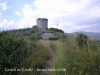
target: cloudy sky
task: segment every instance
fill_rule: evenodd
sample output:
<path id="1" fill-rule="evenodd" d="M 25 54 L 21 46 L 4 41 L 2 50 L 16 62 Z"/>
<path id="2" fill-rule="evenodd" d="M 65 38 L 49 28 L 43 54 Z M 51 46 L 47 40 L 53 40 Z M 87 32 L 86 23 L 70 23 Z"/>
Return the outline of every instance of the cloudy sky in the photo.
<path id="1" fill-rule="evenodd" d="M 0 30 L 4 30 L 13 29 L 23 28 L 32 27 L 34 25 L 36 25 L 36 19 L 39 18 L 47 18 L 48 20 L 48 26 L 49 28 L 52 27 L 58 28 L 64 30 L 64 32 L 74 32 L 79 31 L 96 32 L 100 32 L 100 0 L 0 0 Z M 57 25 L 58 23 L 58 27 Z"/>

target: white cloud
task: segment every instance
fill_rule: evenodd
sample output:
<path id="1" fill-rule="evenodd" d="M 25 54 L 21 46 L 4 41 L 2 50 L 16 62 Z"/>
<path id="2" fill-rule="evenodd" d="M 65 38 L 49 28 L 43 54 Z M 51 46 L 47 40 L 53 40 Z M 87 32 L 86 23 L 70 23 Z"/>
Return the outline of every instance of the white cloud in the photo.
<path id="1" fill-rule="evenodd" d="M 72 0 L 71 2 L 68 0 L 41 0 L 43 1 L 39 0 L 36 0 L 34 3 L 34 4 L 36 8 L 37 9 L 33 11 L 36 12 L 34 11 L 39 11 L 37 12 L 39 17 L 44 17 L 48 18 L 51 22 L 54 21 L 54 24 L 57 19 L 60 23 L 61 20 L 65 20 L 64 22 L 66 23 L 66 21 L 70 21 L 68 19 L 70 18 L 74 21 L 79 18 L 83 19 L 83 20 L 87 18 L 91 18 L 92 17 L 88 15 L 90 11 L 91 8 L 89 8 L 87 7 L 94 1 L 92 0 L 87 0 L 89 1 L 85 0 L 78 0 L 73 2 Z M 93 16 L 94 16 L 96 15 L 92 15 L 93 14 L 98 14 L 96 13 L 92 11 L 91 11 L 91 15 Z M 86 9 L 88 8 L 89 10 Z M 65 19 L 66 17 L 66 20 Z"/>
<path id="2" fill-rule="evenodd" d="M 2 13 L 0 13 L 0 22 L 2 19 Z"/>
<path id="3" fill-rule="evenodd" d="M 21 16 L 23 14 L 19 11 L 15 11 L 14 13 L 19 16 Z"/>
<path id="4" fill-rule="evenodd" d="M 16 28 L 14 25 L 16 24 L 11 20 L 9 21 L 5 20 L 7 19 L 2 19 L 2 22 L 0 22 L 0 28 L 5 29 L 7 30 L 8 28 L 11 29 Z"/>
<path id="5" fill-rule="evenodd" d="M 7 4 L 6 6 L 7 1 L 3 2 L 0 2 L 0 5 L 2 9 L 2 11 L 5 11 L 7 8 Z"/>
<path id="6" fill-rule="evenodd" d="M 91 21 L 88 19 L 100 18 L 100 6 L 96 6 L 96 7 L 90 5 L 93 4 L 94 0 L 74 0 L 76 1 L 70 0 L 36 0 L 31 4 L 24 4 L 24 8 L 21 8 L 19 12 L 19 10 L 16 10 L 14 13 L 21 17 L 19 21 L 15 23 L 14 21 L 7 21 L 6 19 L 6 25 L 12 24 L 10 25 L 17 25 L 14 27 L 18 28 L 31 27 L 32 25 L 36 25 L 36 19 L 40 17 L 40 18 L 44 17 L 42 18 L 48 18 L 49 22 L 49 27 L 55 27 L 61 29 L 62 29 L 66 32 L 69 32 L 81 30 L 83 29 L 83 30 L 87 29 L 87 30 L 95 25 L 89 25 L 81 24 L 82 21 L 86 22 Z M 57 25 L 58 23 L 58 27 Z"/>
<path id="7" fill-rule="evenodd" d="M 77 13 L 81 11 L 85 8 L 87 7 L 87 5 L 92 1 L 88 0 L 90 1 L 84 0 L 79 0 L 76 2 L 71 2 L 70 4 L 69 0 L 41 0 L 43 1 L 39 0 L 36 0 L 34 3 L 34 4 L 36 8 L 36 10 L 38 10 L 42 12 L 39 14 L 45 14 L 46 13 L 50 14 L 51 17 L 54 12 L 54 16 L 56 12 L 57 14 L 58 12 L 62 14 L 68 15 L 72 15 Z"/>
<path id="8" fill-rule="evenodd" d="M 60 25 L 56 28 L 63 29 L 65 32 L 70 33 L 70 32 L 84 31 L 84 30 L 88 32 L 93 31 L 94 32 L 98 31 L 95 28 L 98 27 L 98 25 L 75 25 L 74 23 L 70 21 L 65 23 L 61 23 L 61 25 Z M 94 29 L 93 29 L 94 28 Z"/>
<path id="9" fill-rule="evenodd" d="M 91 9 L 89 13 L 89 16 L 93 18 L 100 18 L 100 7 L 95 7 Z"/>
<path id="10" fill-rule="evenodd" d="M 2 15 L 2 13 L 0 13 L 0 28 L 4 26 L 4 22 L 3 24 L 4 21 Z"/>
<path id="11" fill-rule="evenodd" d="M 0 29 L 7 29 L 5 30 L 10 29 L 16 28 L 15 22 L 11 20 L 9 22 L 8 20 L 3 18 L 2 13 L 0 13 Z M 15 26 L 14 27 L 14 25 L 15 25 Z"/>

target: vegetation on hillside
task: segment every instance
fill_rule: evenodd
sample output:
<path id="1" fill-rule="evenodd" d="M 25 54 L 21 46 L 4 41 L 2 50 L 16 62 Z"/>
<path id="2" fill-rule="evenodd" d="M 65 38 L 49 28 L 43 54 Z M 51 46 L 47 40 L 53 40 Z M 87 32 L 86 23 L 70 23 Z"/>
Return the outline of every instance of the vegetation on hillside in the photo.
<path id="1" fill-rule="evenodd" d="M 64 33 L 63 30 L 55 28 L 50 28 L 49 30 L 52 32 L 57 32 Z"/>
<path id="2" fill-rule="evenodd" d="M 3 32 L 8 32 L 14 36 L 19 37 L 23 37 L 25 39 L 37 41 L 37 40 L 41 39 L 41 34 L 44 32 L 40 30 L 35 26 L 31 27 L 33 28 L 27 28 L 21 29 L 17 29 L 5 31 Z"/>
<path id="3" fill-rule="evenodd" d="M 77 37 L 69 36 L 67 36 L 66 40 L 61 43 L 57 45 L 55 52 L 56 52 L 56 58 L 53 63 L 53 68 L 55 68 L 59 70 L 60 67 L 60 71 L 54 71 L 53 70 L 52 75 L 99 75 L 100 73 L 100 41 L 98 40 L 92 40 L 88 39 L 88 37 L 86 35 L 82 34 L 78 34 Z M 85 44 L 86 46 L 83 45 Z M 81 44 L 81 48 L 80 46 Z"/>
<path id="4" fill-rule="evenodd" d="M 77 43 L 80 48 L 81 48 L 85 47 L 89 44 L 87 43 L 89 38 L 88 37 L 87 35 L 81 33 L 77 33 L 77 35 L 76 39 Z"/>
<path id="5" fill-rule="evenodd" d="M 62 30 L 60 29 L 55 28 L 51 28 L 49 29 L 51 33 L 53 33 L 56 37 L 56 39 L 62 39 L 66 38 L 66 36 Z"/>
<path id="6" fill-rule="evenodd" d="M 12 30 L 0 32 L 0 74 L 3 75 L 38 75 L 39 71 L 38 73 L 37 68 L 43 68 L 47 61 L 49 57 L 49 53 L 47 49 L 50 49 L 54 51 L 55 53 L 55 59 L 52 64 L 52 67 L 57 70 L 56 71 L 52 71 L 51 75 L 99 75 L 100 73 L 100 40 L 94 40 L 89 39 L 87 35 L 80 33 L 77 34 L 77 36 L 65 35 L 63 31 L 58 29 L 52 28 L 48 29 L 55 35 L 55 37 L 50 39 L 51 41 L 51 39 L 55 40 L 55 39 L 59 40 L 58 43 L 50 42 L 49 45 L 47 43 L 43 42 L 43 43 L 37 41 L 42 38 L 41 37 L 42 31 L 38 30 L 36 26 L 31 27 L 33 28 L 28 28 L 16 30 Z M 19 71 L 7 71 L 7 69 L 13 69 L 15 68 L 21 70 Z M 23 69 L 27 69 L 31 68 L 33 70 L 29 71 L 22 71 L 22 67 Z M 49 46 L 46 46 L 47 45 Z M 50 48 L 47 48 L 48 47 Z"/>
<path id="7" fill-rule="evenodd" d="M 5 68 L 16 68 L 14 67 L 19 68 L 20 68 L 20 66 L 23 60 L 28 56 L 28 51 L 27 53 L 28 49 L 26 41 L 23 41 L 25 40 L 21 37 L 17 38 L 18 37 L 15 37 L 8 32 L 4 32 L 0 33 L 0 74 L 4 75 L 2 74 L 9 74 L 7 75 L 14 74 L 16 75 L 18 72 L 13 72 L 15 71 L 9 72 L 10 71 L 5 71 Z"/>
<path id="8" fill-rule="evenodd" d="M 0 32 L 0 74 L 3 75 L 35 75 L 39 72 L 37 72 L 37 68 L 42 68 L 46 62 L 49 56 L 47 49 L 43 44 L 37 42 L 37 41 L 41 35 L 39 34 L 43 32 L 37 29 L 38 28 L 32 27 L 34 28 L 29 28 L 17 30 L 13 30 Z M 27 69 L 31 71 L 24 70 Z M 28 32 L 27 34 L 25 33 Z M 34 37 L 36 38 L 31 38 Z M 27 39 L 26 37 L 27 35 Z"/>

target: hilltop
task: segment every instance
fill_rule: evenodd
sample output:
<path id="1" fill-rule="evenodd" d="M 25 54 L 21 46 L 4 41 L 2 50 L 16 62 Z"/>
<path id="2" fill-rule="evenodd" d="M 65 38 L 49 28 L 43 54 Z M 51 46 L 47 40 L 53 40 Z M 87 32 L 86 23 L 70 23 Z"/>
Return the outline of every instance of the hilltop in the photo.
<path id="1" fill-rule="evenodd" d="M 0 71 L 2 75 L 6 74 L 7 75 L 11 73 L 12 74 L 17 74 L 15 75 L 19 74 L 21 75 L 25 73 L 25 72 L 20 71 L 19 73 L 19 71 L 13 72 L 15 71 L 10 72 L 10 68 L 13 70 L 12 68 L 16 68 L 16 70 L 18 66 L 19 69 L 25 68 L 29 68 L 33 69 L 34 68 L 35 70 L 31 72 L 27 72 L 26 75 L 34 74 L 35 75 L 39 73 L 37 70 L 36 72 L 37 68 L 43 68 L 46 64 L 47 66 L 52 64 L 53 56 L 51 55 L 55 53 L 54 52 L 53 49 L 49 48 L 50 43 L 48 42 L 47 43 L 47 39 L 49 41 L 50 39 L 51 43 L 53 42 L 51 40 L 55 40 L 53 41 L 60 39 L 58 36 L 58 32 L 56 31 L 59 31 L 59 35 L 60 34 L 64 35 L 61 30 L 52 28 L 45 31 L 37 28 L 37 26 L 34 26 L 31 28 L 17 29 L 4 31 L 0 32 L 0 53 L 1 51 L 0 56 L 1 56 L 0 61 L 0 65 L 1 63 L 0 68 L 1 68 Z M 5 71 L 5 68 L 7 68 L 6 70 L 8 69 L 9 71 Z M 47 64 L 47 62 L 49 62 L 50 61 L 51 63 Z M 1 64 L 6 64 L 4 65 Z M 50 52 L 50 56 L 49 54 Z M 47 45 L 44 45 L 45 44 Z"/>
<path id="2" fill-rule="evenodd" d="M 66 36 L 62 30 L 54 28 L 51 28 L 47 30 L 43 30 L 36 27 L 38 26 L 33 26 L 32 28 L 28 28 L 18 29 L 3 31 L 4 32 L 6 32 L 11 34 L 16 37 L 24 37 L 22 38 L 36 41 L 41 39 L 50 40 L 57 40 L 61 38 L 65 38 Z M 1 31 L 1 33 L 2 33 L 2 32 Z"/>
<path id="3" fill-rule="evenodd" d="M 62 30 L 54 28 L 50 28 L 50 29 L 44 31 L 44 30 L 39 29 L 35 26 L 34 26 L 31 28 L 18 29 L 5 31 L 0 32 L 0 72 L 3 75 L 99 75 L 100 73 L 100 41 L 95 39 L 91 39 L 86 35 L 82 33 L 79 33 L 75 36 L 67 34 L 65 34 Z M 19 71 L 16 71 L 16 69 L 19 69 Z M 6 67 L 6 72 L 5 70 Z"/>

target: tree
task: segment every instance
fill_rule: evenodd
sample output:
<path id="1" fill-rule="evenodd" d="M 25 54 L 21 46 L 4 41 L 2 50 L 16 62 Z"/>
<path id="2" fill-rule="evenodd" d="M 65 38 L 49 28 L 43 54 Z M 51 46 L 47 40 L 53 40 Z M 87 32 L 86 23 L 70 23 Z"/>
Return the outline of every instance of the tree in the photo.
<path id="1" fill-rule="evenodd" d="M 80 33 L 77 33 L 77 35 L 76 39 L 79 47 L 87 46 L 88 36 L 84 34 Z"/>

